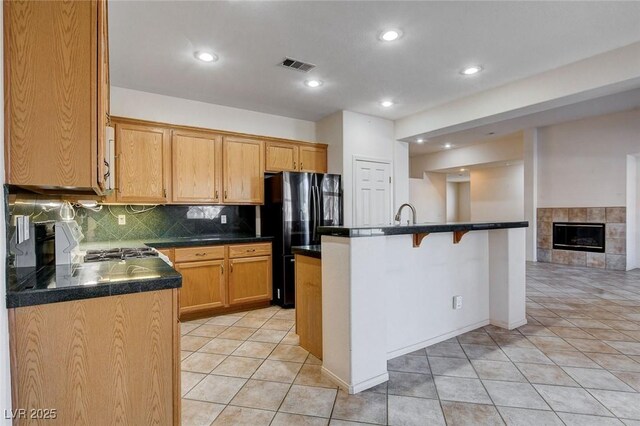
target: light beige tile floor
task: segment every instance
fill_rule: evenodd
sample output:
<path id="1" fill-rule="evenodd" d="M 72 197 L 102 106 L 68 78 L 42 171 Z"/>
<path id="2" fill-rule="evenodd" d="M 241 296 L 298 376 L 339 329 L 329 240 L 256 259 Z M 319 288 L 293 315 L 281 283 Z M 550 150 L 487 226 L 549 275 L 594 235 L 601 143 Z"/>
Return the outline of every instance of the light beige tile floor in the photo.
<path id="1" fill-rule="evenodd" d="M 337 389 L 320 371 L 321 362 L 299 346 L 294 324 L 295 311 L 275 307 L 182 323 L 182 425 L 348 425 L 367 424 L 424 425 L 640 425 L 640 270 L 627 273 L 543 264 L 527 264 L 527 325 L 511 331 L 488 326 L 389 361 L 390 381 L 357 395 L 349 395 Z"/>

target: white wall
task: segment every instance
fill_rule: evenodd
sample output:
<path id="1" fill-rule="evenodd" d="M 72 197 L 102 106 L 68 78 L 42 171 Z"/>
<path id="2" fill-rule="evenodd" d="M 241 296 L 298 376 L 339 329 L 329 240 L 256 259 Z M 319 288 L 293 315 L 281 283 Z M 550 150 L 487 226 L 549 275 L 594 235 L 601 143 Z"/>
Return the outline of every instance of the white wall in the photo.
<path id="1" fill-rule="evenodd" d="M 593 207 L 626 206 L 626 185 L 627 155 L 640 152 L 640 109 L 628 111 L 564 123 L 539 129 L 538 138 L 538 207 Z"/>
<path id="2" fill-rule="evenodd" d="M 636 156 L 630 155 L 627 158 L 627 205 L 626 217 L 627 223 L 627 245 L 626 249 L 627 261 L 626 265 L 628 270 L 640 268 L 640 155 Z"/>
<path id="3" fill-rule="evenodd" d="M 447 197 L 446 192 L 446 174 L 438 173 L 424 173 L 423 179 L 417 179 L 413 178 L 409 179 L 409 202 L 415 206 L 417 213 L 417 223 L 432 222 L 442 222 L 446 221 L 446 201 Z"/>
<path id="4" fill-rule="evenodd" d="M 471 221 L 500 220 L 510 221 L 523 220 L 524 216 L 524 169 L 522 164 L 508 166 L 473 169 L 470 172 Z"/>
<path id="5" fill-rule="evenodd" d="M 446 182 L 446 222 L 454 222 L 458 220 L 458 197 L 459 199 L 458 183 L 454 182 Z"/>
<path id="6" fill-rule="evenodd" d="M 526 259 L 529 261 L 537 261 L 537 217 L 538 195 L 538 128 L 524 130 L 523 134 L 524 166 L 524 218 L 529 222 L 529 226 L 526 230 Z"/>
<path id="7" fill-rule="evenodd" d="M 467 222 L 471 220 L 471 215 L 470 182 L 458 182 L 458 214 L 457 221 L 463 222 Z"/>
<path id="8" fill-rule="evenodd" d="M 315 142 L 316 138 L 314 122 L 217 105 L 112 86 L 111 91 L 111 115 L 135 118 L 181 125 L 186 125 L 245 133 Z"/>
<path id="9" fill-rule="evenodd" d="M 394 152 L 394 126 L 392 121 L 348 111 L 343 111 L 343 179 L 344 201 L 344 217 L 345 225 L 350 226 L 353 222 L 353 187 L 354 183 L 353 176 L 353 162 L 356 157 L 360 158 L 385 161 L 393 166 Z"/>
<path id="10" fill-rule="evenodd" d="M 636 267 L 640 267 L 640 153 L 636 157 L 636 214 L 635 218 L 636 252 Z"/>
<path id="11" fill-rule="evenodd" d="M 343 174 L 343 111 L 339 111 L 324 118 L 316 123 L 316 135 L 318 142 L 324 143 L 328 144 L 328 173 L 335 174 Z"/>
<path id="12" fill-rule="evenodd" d="M 409 189 L 409 147 L 408 143 L 394 141 L 393 145 L 394 149 L 393 178 L 393 186 L 394 196 L 393 200 L 395 212 L 403 203 L 408 203 L 410 198 Z M 409 218 L 409 211 L 405 209 L 403 213 L 402 220 L 405 220 Z"/>
<path id="13" fill-rule="evenodd" d="M 0 275 L 1 279 L 0 292 L 0 410 L 7 410 L 11 409 L 11 392 L 10 369 L 9 346 L 8 321 L 8 313 L 6 307 L 6 273 L 5 269 L 6 265 L 4 259 L 6 259 L 6 244 L 5 225 L 0 226 L 0 260 Z M 4 195 L 0 199 L 0 223 L 5 223 L 5 216 Z M 4 155 L 0 156 L 0 185 L 4 184 Z M 4 109 L 0 116 L 0 127 L 4 129 Z M 0 98 L 4 99 L 4 90 L 3 83 L 0 81 Z M 0 424 L 10 425 L 11 421 L 2 417 Z M 4 141 L 4 130 L 0 133 L 0 140 Z M 0 41 L 0 57 L 3 50 L 3 43 Z M 2 22 L 0 22 L 0 39 L 2 36 Z M 4 65 L 0 62 L 0 71 Z M 0 12 L 3 6 L 0 4 Z"/>

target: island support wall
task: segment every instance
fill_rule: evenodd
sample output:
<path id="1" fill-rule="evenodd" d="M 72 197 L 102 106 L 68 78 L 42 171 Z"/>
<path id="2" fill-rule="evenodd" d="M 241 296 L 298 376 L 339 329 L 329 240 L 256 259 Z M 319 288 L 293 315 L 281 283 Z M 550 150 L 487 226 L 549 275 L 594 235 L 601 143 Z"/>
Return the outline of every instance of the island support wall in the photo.
<path id="1" fill-rule="evenodd" d="M 515 228 L 486 231 L 471 231 L 454 245 L 451 232 L 429 234 L 418 247 L 413 247 L 413 235 L 350 237 L 322 236 L 323 316 L 323 372 L 350 393 L 357 393 L 388 380 L 387 360 L 425 347 L 488 324 L 511 329 L 525 324 L 525 228 Z M 463 296 L 462 309 L 453 309 L 453 296 Z"/>

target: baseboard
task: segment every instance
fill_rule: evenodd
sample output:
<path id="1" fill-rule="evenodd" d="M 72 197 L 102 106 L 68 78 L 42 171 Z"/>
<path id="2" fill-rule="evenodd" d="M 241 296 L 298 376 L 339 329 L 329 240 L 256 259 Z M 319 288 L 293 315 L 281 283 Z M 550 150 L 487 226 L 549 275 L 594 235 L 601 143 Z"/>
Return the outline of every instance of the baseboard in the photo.
<path id="1" fill-rule="evenodd" d="M 387 359 L 390 359 L 416 351 L 456 336 L 490 324 L 490 320 L 486 319 L 457 329 L 452 331 L 406 347 L 387 352 Z"/>
<path id="2" fill-rule="evenodd" d="M 495 320 L 491 321 L 492 325 L 510 330 L 520 327 L 527 324 L 527 319 L 525 318 L 511 323 L 507 323 L 502 321 Z"/>
<path id="3" fill-rule="evenodd" d="M 333 382 L 342 389 L 348 392 L 350 388 L 349 384 L 345 382 L 340 378 L 327 369 L 323 366 L 321 368 L 321 373 L 325 375 Z"/>
<path id="4" fill-rule="evenodd" d="M 369 379 L 365 381 L 354 385 L 350 387 L 349 392 L 351 394 L 357 393 L 374 387 L 389 380 L 389 373 L 385 371 L 385 373 L 373 378 Z"/>

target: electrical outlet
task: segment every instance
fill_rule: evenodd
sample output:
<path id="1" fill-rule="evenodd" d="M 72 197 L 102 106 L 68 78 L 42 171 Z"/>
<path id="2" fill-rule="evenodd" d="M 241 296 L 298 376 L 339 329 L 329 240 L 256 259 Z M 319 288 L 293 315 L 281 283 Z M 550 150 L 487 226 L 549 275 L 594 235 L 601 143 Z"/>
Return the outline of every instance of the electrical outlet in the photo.
<path id="1" fill-rule="evenodd" d="M 126 215 L 118 215 L 118 224 L 121 225 L 126 225 Z"/>
<path id="2" fill-rule="evenodd" d="M 227 216 L 225 215 L 221 215 L 221 224 L 226 224 L 227 222 Z"/>
<path id="3" fill-rule="evenodd" d="M 453 299 L 453 309 L 456 310 L 462 309 L 462 304 L 463 300 L 462 296 L 454 296 Z"/>

